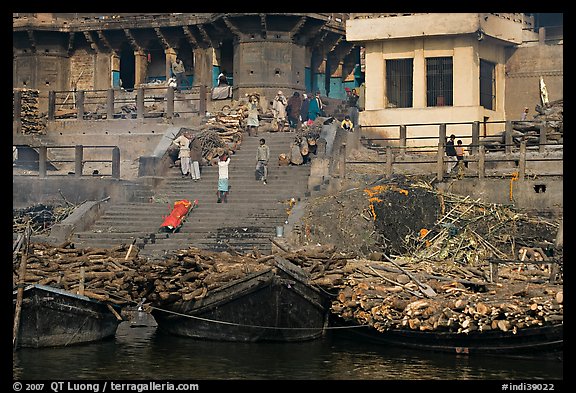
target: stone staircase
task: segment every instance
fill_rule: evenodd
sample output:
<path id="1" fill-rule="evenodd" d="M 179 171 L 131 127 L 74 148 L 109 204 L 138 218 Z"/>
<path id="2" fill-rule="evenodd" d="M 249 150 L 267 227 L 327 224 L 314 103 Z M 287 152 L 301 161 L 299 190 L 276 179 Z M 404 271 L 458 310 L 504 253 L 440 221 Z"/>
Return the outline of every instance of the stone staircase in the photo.
<path id="1" fill-rule="evenodd" d="M 310 166 L 277 166 L 279 153 L 287 153 L 295 134 L 291 132 L 281 133 L 262 133 L 257 137 L 245 137 L 239 150 L 231 158 L 228 203 L 217 203 L 218 166 L 201 166 L 201 180 L 195 182 L 189 178 L 182 178 L 180 168 L 171 168 L 167 176 L 152 193 L 144 187 L 134 184 L 131 191 L 138 202 L 123 202 L 110 205 L 89 230 L 75 233 L 73 241 L 80 247 L 113 247 L 123 244 L 130 244 L 135 238 L 141 255 L 160 256 L 168 250 L 188 248 L 192 246 L 215 251 L 247 252 L 256 247 L 263 253 L 270 253 L 272 245 L 270 239 L 276 236 L 276 228 L 283 225 L 288 216 L 288 201 L 292 198 L 298 199 L 307 195 Z M 198 200 L 198 204 L 189 215 L 177 233 L 160 233 L 159 228 L 164 219 L 172 210 L 174 202 L 181 199 Z M 265 138 L 271 152 L 267 185 L 255 180 L 255 156 L 260 137 Z"/>

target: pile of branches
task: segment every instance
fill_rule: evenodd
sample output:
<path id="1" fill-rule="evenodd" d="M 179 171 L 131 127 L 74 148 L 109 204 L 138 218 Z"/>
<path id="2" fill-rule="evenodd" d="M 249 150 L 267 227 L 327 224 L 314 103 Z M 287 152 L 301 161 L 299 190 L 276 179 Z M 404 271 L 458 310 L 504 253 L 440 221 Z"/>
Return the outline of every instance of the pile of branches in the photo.
<path id="1" fill-rule="evenodd" d="M 13 233 L 23 233 L 25 230 L 28 223 L 30 223 L 31 229 L 33 234 L 43 234 L 49 232 L 53 225 L 60 222 L 70 215 L 74 211 L 75 207 L 74 205 L 61 206 L 54 206 L 43 204 L 37 204 L 35 205 L 21 209 L 13 209 Z"/>

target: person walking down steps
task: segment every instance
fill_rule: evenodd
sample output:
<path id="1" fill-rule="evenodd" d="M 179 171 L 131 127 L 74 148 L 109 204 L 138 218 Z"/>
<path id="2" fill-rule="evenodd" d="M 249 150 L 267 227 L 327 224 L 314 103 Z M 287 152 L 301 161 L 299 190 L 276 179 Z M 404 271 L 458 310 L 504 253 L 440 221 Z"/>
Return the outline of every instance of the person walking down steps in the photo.
<path id="1" fill-rule="evenodd" d="M 230 158 L 225 152 L 220 155 L 218 163 L 218 184 L 217 193 L 218 197 L 217 200 L 217 204 L 222 202 L 227 203 L 227 198 L 229 190 L 229 172 L 228 170 L 230 162 Z"/>
<path id="2" fill-rule="evenodd" d="M 172 143 L 179 147 L 178 157 L 180 160 L 180 165 L 183 178 L 190 176 L 191 165 L 190 154 L 190 138 L 189 140 L 186 133 L 179 135 L 176 139 L 174 139 Z"/>
<path id="3" fill-rule="evenodd" d="M 270 152 L 269 148 L 266 144 L 265 138 L 260 138 L 260 145 L 257 149 L 256 160 L 257 160 L 255 173 L 255 177 L 257 181 L 263 180 L 262 181 L 265 186 L 267 183 L 267 178 L 268 172 L 267 167 L 270 157 Z"/>

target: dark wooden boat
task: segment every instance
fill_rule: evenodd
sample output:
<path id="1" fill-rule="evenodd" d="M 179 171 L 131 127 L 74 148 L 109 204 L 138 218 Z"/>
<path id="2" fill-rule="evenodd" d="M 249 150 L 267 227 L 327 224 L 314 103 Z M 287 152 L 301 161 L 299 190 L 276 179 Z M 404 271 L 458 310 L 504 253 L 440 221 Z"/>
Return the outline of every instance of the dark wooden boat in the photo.
<path id="1" fill-rule="evenodd" d="M 563 323 L 551 325 L 530 327 L 505 332 L 498 329 L 480 332 L 476 331 L 468 333 L 422 331 L 403 329 L 396 329 L 380 332 L 370 326 L 345 329 L 346 333 L 375 343 L 420 350 L 472 355 L 491 355 L 521 357 L 532 357 L 533 356 L 563 359 Z M 335 324 L 341 326 L 352 326 L 337 320 Z"/>
<path id="2" fill-rule="evenodd" d="M 16 339 L 17 346 L 34 348 L 62 346 L 98 341 L 115 335 L 118 325 L 122 320 L 119 307 L 81 295 L 48 286 L 35 284 L 24 287 L 20 315 L 19 326 Z M 17 291 L 13 291 L 13 298 L 14 310 L 16 307 Z"/>
<path id="3" fill-rule="evenodd" d="M 276 256 L 275 265 L 232 282 L 209 292 L 205 298 L 188 302 L 175 303 L 170 309 L 152 309 L 152 314 L 157 321 L 159 330 L 171 334 L 200 339 L 247 342 L 260 342 L 265 341 L 288 342 L 304 341 L 319 338 L 325 333 L 329 318 L 329 298 L 322 292 L 308 284 L 308 275 L 297 266 L 282 258 Z"/>

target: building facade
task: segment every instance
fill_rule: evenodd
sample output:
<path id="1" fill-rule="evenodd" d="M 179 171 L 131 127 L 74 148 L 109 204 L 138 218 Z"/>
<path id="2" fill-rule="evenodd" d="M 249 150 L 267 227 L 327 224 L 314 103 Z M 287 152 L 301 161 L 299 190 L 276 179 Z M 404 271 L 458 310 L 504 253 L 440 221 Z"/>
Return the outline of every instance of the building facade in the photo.
<path id="1" fill-rule="evenodd" d="M 534 18 L 525 14 L 459 13 L 371 14 L 351 14 L 346 24 L 346 39 L 365 48 L 365 109 L 361 114 L 361 122 L 367 135 L 379 137 L 393 136 L 390 126 L 412 124 L 408 129 L 408 135 L 438 137 L 438 125 L 427 127 L 426 124 L 447 123 L 447 134 L 470 135 L 472 126 L 463 124 L 476 121 L 481 123 L 480 135 L 490 135 L 503 130 L 505 119 L 519 119 L 522 107 L 528 106 L 533 109 L 539 95 L 538 76 L 550 73 L 550 68 L 554 69 L 553 75 L 561 80 L 562 58 L 561 47 L 543 49 L 548 55 L 555 53 L 560 55 L 546 65 L 543 60 L 536 65 L 526 62 L 519 64 L 525 56 L 518 52 L 520 48 L 539 46 L 539 32 L 534 29 Z M 515 94 L 508 86 L 510 68 L 515 65 L 534 78 L 529 81 L 533 88 L 528 96 Z M 411 142 L 416 145 L 430 144 L 429 139 Z M 562 90 L 555 89 L 554 99 L 562 98 Z M 523 101 L 512 103 L 512 99 Z"/>
<path id="2" fill-rule="evenodd" d="M 13 88 L 37 88 L 44 97 L 49 90 L 61 91 L 78 89 L 89 90 L 120 88 L 130 90 L 149 83 L 164 82 L 171 76 L 171 64 L 178 55 L 186 66 L 186 79 L 189 85 L 212 87 L 217 85 L 217 77 L 221 72 L 226 74 L 232 85 L 235 98 L 254 92 L 273 97 L 281 89 L 290 95 L 292 91 L 319 91 L 325 96 L 344 98 L 344 88 L 358 86 L 361 81 L 357 78 L 359 48 L 345 40 L 345 22 L 348 14 L 320 13 L 249 13 L 235 14 L 213 13 L 127 14 L 30 13 L 13 15 Z"/>

